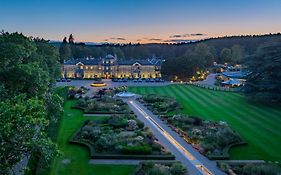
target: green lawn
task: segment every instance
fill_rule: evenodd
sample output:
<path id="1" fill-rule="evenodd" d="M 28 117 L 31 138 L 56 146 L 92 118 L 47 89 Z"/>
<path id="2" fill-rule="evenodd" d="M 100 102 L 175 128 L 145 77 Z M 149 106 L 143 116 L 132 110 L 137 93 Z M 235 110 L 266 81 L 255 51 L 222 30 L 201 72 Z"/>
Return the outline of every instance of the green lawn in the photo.
<path id="1" fill-rule="evenodd" d="M 68 143 L 69 138 L 82 126 L 83 122 L 87 119 L 91 119 L 91 117 L 85 117 L 82 115 L 82 111 L 70 108 L 75 104 L 75 101 L 66 101 L 64 109 L 65 109 L 58 136 L 57 141 L 59 148 L 62 152 L 64 156 L 54 159 L 50 172 L 50 175 L 110 175 L 125 175 L 129 174 L 134 170 L 135 166 L 123 165 L 92 165 L 88 164 L 89 158 L 89 153 L 87 148 L 80 146 L 73 145 Z M 69 159 L 71 162 L 68 164 L 61 162 L 66 159 Z M 104 119 L 103 117 L 99 117 L 98 119 Z"/>
<path id="2" fill-rule="evenodd" d="M 186 85 L 171 85 L 163 87 L 129 87 L 129 91 L 139 94 L 147 94 L 151 93 L 165 95 L 175 97 L 181 104 L 184 108 L 183 113 L 202 117 L 204 119 L 219 120 L 226 121 L 234 130 L 238 131 L 243 138 L 249 143 L 247 146 L 242 146 L 231 149 L 230 153 L 232 159 L 248 159 L 281 160 L 281 108 L 262 105 L 252 104 L 248 103 L 243 95 L 238 93 L 213 91 Z"/>

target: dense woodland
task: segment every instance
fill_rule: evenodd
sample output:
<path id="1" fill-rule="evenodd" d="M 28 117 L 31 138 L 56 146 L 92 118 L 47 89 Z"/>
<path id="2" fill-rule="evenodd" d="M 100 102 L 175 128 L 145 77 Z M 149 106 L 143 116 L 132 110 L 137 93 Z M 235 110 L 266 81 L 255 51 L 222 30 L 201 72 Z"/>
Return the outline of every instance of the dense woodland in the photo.
<path id="1" fill-rule="evenodd" d="M 49 134 L 52 133 L 49 123 L 55 124 L 62 114 L 62 98 L 53 92 L 55 79 L 59 76 L 60 71 L 59 56 L 57 49 L 44 40 L 36 38 L 35 39 L 26 37 L 22 34 L 14 33 L 11 34 L 2 32 L 0 35 L 0 121 L 0 174 L 7 174 L 12 173 L 13 167 L 25 156 L 36 155 L 37 161 L 46 168 L 47 168 L 53 156 L 58 154 L 56 146 L 50 138 L 54 138 Z"/>

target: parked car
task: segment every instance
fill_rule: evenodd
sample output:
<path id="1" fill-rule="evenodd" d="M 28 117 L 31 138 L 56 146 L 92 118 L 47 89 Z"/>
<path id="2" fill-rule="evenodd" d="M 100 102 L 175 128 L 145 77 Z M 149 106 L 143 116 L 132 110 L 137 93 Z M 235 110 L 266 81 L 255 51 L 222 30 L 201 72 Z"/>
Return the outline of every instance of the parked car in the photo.
<path id="1" fill-rule="evenodd" d="M 66 79 L 67 82 L 71 82 L 71 79 Z"/>
<path id="2" fill-rule="evenodd" d="M 144 81 L 149 82 L 150 82 L 150 79 L 148 78 Z"/>
<path id="3" fill-rule="evenodd" d="M 150 79 L 150 82 L 155 82 L 155 79 L 151 78 L 153 79 Z"/>
<path id="4" fill-rule="evenodd" d="M 136 79 L 134 79 L 133 82 L 138 82 L 138 80 Z"/>
<path id="5" fill-rule="evenodd" d="M 111 80 L 114 82 L 118 82 L 118 79 L 114 78 Z"/>
<path id="6" fill-rule="evenodd" d="M 136 81 L 141 82 L 142 82 L 142 79 L 140 78 Z"/>

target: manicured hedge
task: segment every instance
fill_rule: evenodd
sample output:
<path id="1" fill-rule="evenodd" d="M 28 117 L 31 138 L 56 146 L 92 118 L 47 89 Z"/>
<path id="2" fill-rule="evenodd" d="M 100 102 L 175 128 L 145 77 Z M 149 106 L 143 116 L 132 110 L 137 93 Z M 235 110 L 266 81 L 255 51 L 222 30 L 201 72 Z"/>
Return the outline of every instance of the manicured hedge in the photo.
<path id="1" fill-rule="evenodd" d="M 171 154 L 163 155 L 132 155 L 114 154 L 96 153 L 94 151 L 93 147 L 89 144 L 85 142 L 79 141 L 70 140 L 69 142 L 73 144 L 81 145 L 84 146 L 88 147 L 88 148 L 90 152 L 90 157 L 94 159 L 133 159 L 150 160 L 175 160 L 175 156 Z"/>
<path id="2" fill-rule="evenodd" d="M 249 144 L 247 142 L 243 141 L 242 141 L 238 143 L 234 143 L 227 146 L 223 149 L 222 154 L 221 156 L 211 155 L 208 156 L 209 159 L 214 160 L 228 160 L 230 156 L 229 157 L 229 152 L 230 148 L 237 146 L 245 145 Z"/>
<path id="3" fill-rule="evenodd" d="M 130 155 L 114 154 L 96 153 L 91 145 L 85 142 L 81 141 L 77 141 L 74 139 L 76 135 L 81 131 L 79 129 L 78 131 L 74 133 L 72 137 L 71 137 L 69 141 L 70 143 L 88 147 L 88 148 L 90 152 L 90 157 L 94 159 L 133 159 L 150 160 L 175 160 L 175 156 L 171 154 L 163 155 Z"/>

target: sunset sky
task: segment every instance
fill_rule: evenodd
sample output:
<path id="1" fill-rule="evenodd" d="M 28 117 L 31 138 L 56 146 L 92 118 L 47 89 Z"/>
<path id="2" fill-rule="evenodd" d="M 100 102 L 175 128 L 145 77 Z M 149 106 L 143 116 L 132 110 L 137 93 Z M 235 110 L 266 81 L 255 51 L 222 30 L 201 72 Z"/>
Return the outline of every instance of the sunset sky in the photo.
<path id="1" fill-rule="evenodd" d="M 11 32 L 18 31 L 30 36 L 37 36 L 52 40 L 62 40 L 63 37 L 72 33 L 77 41 L 86 42 L 118 42 L 123 43 L 134 42 L 147 43 L 180 41 L 189 40 L 194 40 L 212 37 L 229 35 L 274 33 L 281 32 L 281 0 L 74 0 L 0 0 L 0 29 Z"/>

